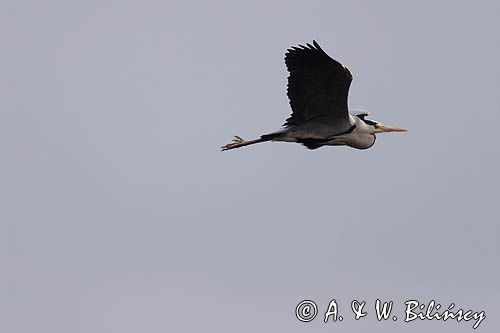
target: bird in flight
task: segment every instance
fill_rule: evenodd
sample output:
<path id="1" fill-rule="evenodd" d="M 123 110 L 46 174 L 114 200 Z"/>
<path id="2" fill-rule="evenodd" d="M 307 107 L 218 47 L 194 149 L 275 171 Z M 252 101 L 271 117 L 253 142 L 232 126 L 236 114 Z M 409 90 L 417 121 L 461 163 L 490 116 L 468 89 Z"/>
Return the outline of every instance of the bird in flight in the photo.
<path id="1" fill-rule="evenodd" d="M 286 121 L 281 130 L 263 135 L 256 139 L 247 141 L 238 136 L 234 137 L 233 142 L 221 147 L 222 151 L 229 150 L 267 141 L 279 141 L 300 143 L 310 149 L 315 149 L 325 146 L 340 146 L 344 145 L 359 149 L 369 149 L 375 142 L 375 134 L 385 132 L 404 132 L 406 129 L 390 127 L 366 118 L 370 113 L 363 112 L 354 114 L 349 113 L 347 100 L 349 88 L 352 80 L 352 76 L 348 68 L 326 54 L 317 42 L 313 41 L 312 45 L 308 43 L 304 46 L 292 47 L 285 53 L 285 64 L 289 72 L 287 93 L 292 111 L 291 115 Z"/>

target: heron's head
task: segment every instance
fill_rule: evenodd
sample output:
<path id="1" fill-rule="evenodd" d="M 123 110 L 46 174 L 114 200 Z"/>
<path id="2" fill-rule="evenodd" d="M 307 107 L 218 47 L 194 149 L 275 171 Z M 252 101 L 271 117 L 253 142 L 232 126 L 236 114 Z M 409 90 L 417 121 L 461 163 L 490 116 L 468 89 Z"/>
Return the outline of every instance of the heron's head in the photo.
<path id="1" fill-rule="evenodd" d="M 391 132 L 405 132 L 408 130 L 401 128 L 390 127 L 388 126 L 373 120 L 366 119 L 366 117 L 370 114 L 366 112 L 364 112 L 356 115 L 356 116 L 364 122 L 369 128 L 371 133 L 376 133 Z"/>

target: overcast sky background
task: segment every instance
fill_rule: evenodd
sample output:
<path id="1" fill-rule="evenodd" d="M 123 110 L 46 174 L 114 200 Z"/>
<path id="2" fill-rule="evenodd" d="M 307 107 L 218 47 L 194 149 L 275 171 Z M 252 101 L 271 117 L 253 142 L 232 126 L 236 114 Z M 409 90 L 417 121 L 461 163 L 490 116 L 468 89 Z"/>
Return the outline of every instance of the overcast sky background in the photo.
<path id="1" fill-rule="evenodd" d="M 487 312 L 479 331 L 499 332 L 500 292 L 499 242 L 500 152 L 498 139 L 500 76 L 500 4 L 496 1 L 331 1 L 235 2 L 135 1 L 3 1 L 0 13 L 1 54 L 0 131 L 1 272 L 0 330 L 4 332 L 328 332 L 335 330 L 346 332 L 471 332 L 473 322 L 404 321 L 404 301 L 413 299 Z M 350 107 L 370 110 L 372 118 L 393 126 L 408 128 L 409 132 L 379 135 L 374 147 L 365 151 L 334 147 L 310 151 L 297 144 L 267 143 L 223 153 L 218 150 L 236 134 L 248 139 L 278 129 L 290 112 L 286 91 L 285 49 L 316 39 L 326 52 L 350 68 L 354 76 L 349 101 Z M 303 298 L 317 301 L 320 314 L 311 324 L 299 322 L 294 315 L 295 307 Z M 373 311 L 375 299 L 393 300 L 398 321 L 378 322 Z M 338 301 L 343 322 L 323 324 L 321 317 L 332 297 Z M 367 301 L 368 316 L 356 322 L 349 308 L 351 300 Z"/>

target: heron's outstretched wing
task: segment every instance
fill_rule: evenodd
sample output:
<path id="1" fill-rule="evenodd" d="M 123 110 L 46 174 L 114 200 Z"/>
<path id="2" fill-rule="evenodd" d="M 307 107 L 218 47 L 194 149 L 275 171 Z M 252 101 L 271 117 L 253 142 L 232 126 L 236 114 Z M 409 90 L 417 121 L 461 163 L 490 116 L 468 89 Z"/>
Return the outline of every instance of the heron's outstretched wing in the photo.
<path id="1" fill-rule="evenodd" d="M 352 76 L 349 70 L 324 52 L 315 40 L 312 45 L 306 44 L 307 46 L 300 45 L 287 50 L 285 57 L 286 66 L 289 72 L 287 93 L 289 98 L 292 111 L 292 115 L 286 120 L 284 126 L 288 127 L 313 121 L 327 125 L 339 131 L 347 130 L 350 126 L 347 102 L 349 88 L 352 80 Z"/>

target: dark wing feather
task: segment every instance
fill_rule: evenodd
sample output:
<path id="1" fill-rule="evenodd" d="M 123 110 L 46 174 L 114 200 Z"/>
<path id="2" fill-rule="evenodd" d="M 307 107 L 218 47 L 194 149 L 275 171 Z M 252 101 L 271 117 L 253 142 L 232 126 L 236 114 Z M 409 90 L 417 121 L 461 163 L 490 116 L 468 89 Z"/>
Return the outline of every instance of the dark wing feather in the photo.
<path id="1" fill-rule="evenodd" d="M 289 72 L 287 93 L 289 98 L 292 111 L 292 115 L 287 119 L 284 125 L 288 127 L 305 123 L 312 120 L 333 126 L 342 131 L 350 127 L 347 102 L 349 88 L 352 80 L 352 76 L 349 70 L 341 64 L 327 55 L 321 48 L 315 40 L 312 45 L 293 47 L 285 53 L 285 64 Z"/>

